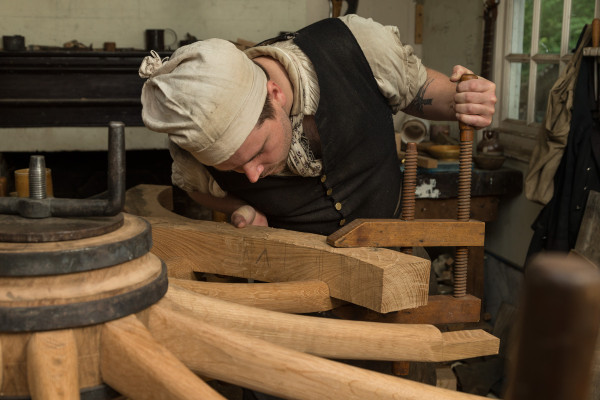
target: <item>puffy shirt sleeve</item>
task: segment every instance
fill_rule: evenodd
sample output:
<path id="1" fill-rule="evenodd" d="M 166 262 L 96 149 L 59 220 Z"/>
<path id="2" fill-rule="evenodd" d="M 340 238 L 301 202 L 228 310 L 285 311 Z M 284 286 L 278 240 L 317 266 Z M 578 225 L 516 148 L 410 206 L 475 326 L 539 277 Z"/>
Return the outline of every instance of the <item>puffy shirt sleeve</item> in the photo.
<path id="1" fill-rule="evenodd" d="M 169 140 L 169 150 L 173 160 L 172 167 L 172 176 L 171 174 L 172 183 L 187 192 L 193 192 L 195 191 L 221 198 L 227 195 L 221 188 L 203 164 L 194 158 L 191 154 L 174 143 Z"/>
<path id="2" fill-rule="evenodd" d="M 387 99 L 394 113 L 408 106 L 426 80 L 426 70 L 420 59 L 413 52 L 413 48 L 409 45 L 405 45 L 401 42 L 398 28 L 394 26 L 385 26 L 370 19 L 351 14 L 340 18 L 349 28 L 357 40 L 370 66 L 380 90 Z"/>

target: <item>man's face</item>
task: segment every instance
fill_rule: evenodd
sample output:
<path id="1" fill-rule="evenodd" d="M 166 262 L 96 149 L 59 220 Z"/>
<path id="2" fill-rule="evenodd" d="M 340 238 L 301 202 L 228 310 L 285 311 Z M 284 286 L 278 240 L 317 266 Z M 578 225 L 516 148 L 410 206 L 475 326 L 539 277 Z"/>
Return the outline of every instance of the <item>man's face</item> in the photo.
<path id="1" fill-rule="evenodd" d="M 226 161 L 214 166 L 217 170 L 232 171 L 245 174 L 250 182 L 254 183 L 260 178 L 278 173 L 285 168 L 291 142 L 291 123 L 287 114 L 284 110 L 278 103 L 274 102 L 275 112 L 275 119 L 266 119 L 260 127 L 255 126 L 240 148 Z"/>

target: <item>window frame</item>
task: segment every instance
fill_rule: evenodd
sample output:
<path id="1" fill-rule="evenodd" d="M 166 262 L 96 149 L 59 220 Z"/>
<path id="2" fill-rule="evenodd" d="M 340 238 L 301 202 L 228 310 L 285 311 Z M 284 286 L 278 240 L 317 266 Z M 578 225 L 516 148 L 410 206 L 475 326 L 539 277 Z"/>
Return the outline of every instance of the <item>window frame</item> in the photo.
<path id="1" fill-rule="evenodd" d="M 519 53 L 511 53 L 513 46 L 512 28 L 514 8 L 514 0 L 499 0 L 494 48 L 494 58 L 492 79 L 496 82 L 498 101 L 494 118 L 491 128 L 501 133 L 500 137 L 507 157 L 528 163 L 534 147 L 542 124 L 535 121 L 535 109 L 536 91 L 539 63 L 554 63 L 559 65 L 559 77 L 571 58 L 569 46 L 569 35 L 571 11 L 571 6 L 574 0 L 563 0 L 562 28 L 560 48 L 560 54 L 550 54 L 538 53 L 539 45 L 539 32 L 542 0 L 533 0 L 532 36 L 529 54 Z M 517 120 L 508 118 L 510 97 L 511 71 L 510 64 L 516 62 L 529 63 L 529 73 L 526 120 Z M 595 0 L 594 16 L 598 16 L 600 0 Z"/>

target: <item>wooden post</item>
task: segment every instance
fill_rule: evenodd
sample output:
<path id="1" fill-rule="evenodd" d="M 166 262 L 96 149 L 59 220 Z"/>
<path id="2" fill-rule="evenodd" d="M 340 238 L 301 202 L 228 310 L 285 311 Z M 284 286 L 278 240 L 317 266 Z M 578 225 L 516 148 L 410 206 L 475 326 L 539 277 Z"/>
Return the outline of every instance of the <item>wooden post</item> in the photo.
<path id="1" fill-rule="evenodd" d="M 38 332 L 33 334 L 29 340 L 27 347 L 27 370 L 29 391 L 33 399 L 51 400 L 55 399 L 70 400 L 78 400 L 80 397 L 78 367 L 78 353 L 74 335 L 72 330 L 58 330 L 56 331 Z"/>
<path id="2" fill-rule="evenodd" d="M 600 273 L 590 264 L 576 257 L 556 254 L 536 256 L 527 267 L 517 335 L 517 346 L 513 348 L 511 360 L 514 367 L 509 375 L 509 385 L 506 396 L 506 400 L 533 400 L 586 399 L 590 388 L 592 360 L 600 322 Z"/>

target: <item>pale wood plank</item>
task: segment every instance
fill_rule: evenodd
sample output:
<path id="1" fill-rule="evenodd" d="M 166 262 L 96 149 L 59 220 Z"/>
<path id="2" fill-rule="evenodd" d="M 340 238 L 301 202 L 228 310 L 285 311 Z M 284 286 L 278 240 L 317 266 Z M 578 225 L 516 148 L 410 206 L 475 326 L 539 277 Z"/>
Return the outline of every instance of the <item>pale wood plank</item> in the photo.
<path id="1" fill-rule="evenodd" d="M 27 347 L 27 370 L 29 390 L 31 398 L 49 400 L 55 399 L 74 400 L 80 398 L 78 367 L 78 353 L 74 334 L 72 330 L 56 330 L 58 331 L 38 332 L 33 334 L 29 340 Z"/>
<path id="2" fill-rule="evenodd" d="M 365 246 L 386 247 L 397 246 L 408 247 L 419 246 L 423 247 L 448 246 L 483 246 L 485 235 L 485 223 L 476 220 L 464 221 L 445 219 L 417 219 L 410 221 L 406 221 L 395 219 L 356 219 L 327 237 L 327 243 L 336 247 L 358 247 Z"/>
<path id="3" fill-rule="evenodd" d="M 368 248 L 338 249 L 326 245 L 324 236 L 264 227 L 248 227 L 240 230 L 228 224 L 205 221 L 196 221 L 187 223 L 155 218 L 146 218 L 152 225 L 154 245 L 152 252 L 158 256 L 169 266 L 176 266 L 182 259 L 191 260 L 195 271 L 221 274 L 270 282 L 320 280 L 328 284 L 331 297 L 357 304 L 379 312 L 388 312 L 417 307 L 427 303 L 430 261 L 387 249 Z"/>
<path id="4" fill-rule="evenodd" d="M 101 337 L 101 371 L 103 379 L 107 384 L 125 396 L 132 399 L 224 399 L 191 371 L 163 346 L 156 342 L 152 336 L 140 321 L 133 315 L 104 324 Z"/>
<path id="5" fill-rule="evenodd" d="M 362 400 L 366 399 L 451 400 L 484 399 L 480 397 L 439 388 L 335 362 L 293 350 L 199 321 L 193 316 L 164 308 L 164 300 L 148 309 L 146 323 L 154 336 L 194 371 L 202 375 L 284 398 L 303 399 L 319 399 Z"/>
<path id="6" fill-rule="evenodd" d="M 236 303 L 268 310 L 292 313 L 309 313 L 329 310 L 344 303 L 329 296 L 329 289 L 326 283 L 317 280 L 273 283 L 229 283 L 194 281 L 182 279 L 169 278 L 170 284 L 204 295 Z M 176 296 L 177 292 L 173 291 L 171 295 Z"/>
<path id="7" fill-rule="evenodd" d="M 498 338 L 481 329 L 473 329 L 471 330 L 465 330 L 445 332 L 442 333 L 443 343 L 443 355 L 442 357 L 445 361 L 478 357 L 484 355 L 491 355 L 498 354 L 500 342 Z"/>
<path id="8" fill-rule="evenodd" d="M 344 359 L 427 361 L 447 361 L 494 354 L 498 352 L 499 340 L 483 331 L 473 332 L 469 331 L 454 333 L 445 337 L 434 325 L 416 324 L 391 324 L 372 322 L 350 321 L 327 318 L 293 315 L 245 306 L 190 292 L 171 284 L 166 297 L 192 312 L 199 320 L 293 349 L 329 358 Z M 169 307 L 170 302 L 165 302 L 163 307 Z"/>

